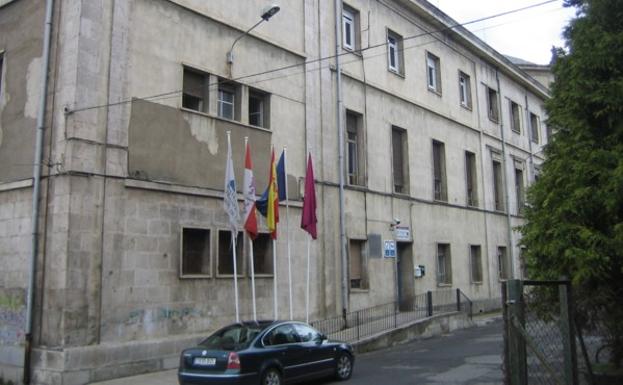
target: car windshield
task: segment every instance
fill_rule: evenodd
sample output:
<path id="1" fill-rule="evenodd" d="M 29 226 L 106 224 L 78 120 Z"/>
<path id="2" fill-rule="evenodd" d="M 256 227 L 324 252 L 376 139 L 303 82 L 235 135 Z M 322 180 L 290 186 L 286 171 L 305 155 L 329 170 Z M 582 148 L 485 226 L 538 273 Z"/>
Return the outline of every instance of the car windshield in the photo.
<path id="1" fill-rule="evenodd" d="M 264 327 L 262 325 L 252 324 L 236 324 L 224 328 L 216 332 L 201 342 L 199 345 L 208 349 L 236 351 L 247 348 Z"/>

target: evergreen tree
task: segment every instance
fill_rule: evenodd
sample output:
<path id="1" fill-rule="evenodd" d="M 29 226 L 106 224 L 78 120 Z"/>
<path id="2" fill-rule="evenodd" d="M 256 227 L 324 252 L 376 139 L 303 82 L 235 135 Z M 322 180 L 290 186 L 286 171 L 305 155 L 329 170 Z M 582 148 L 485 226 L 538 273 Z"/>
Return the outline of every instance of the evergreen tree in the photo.
<path id="1" fill-rule="evenodd" d="M 553 68 L 555 79 L 551 89 L 551 98 L 546 103 L 548 115 L 547 123 L 554 133 L 545 150 L 546 157 L 539 179 L 529 190 L 526 214 L 527 224 L 521 228 L 529 277 L 539 279 L 558 279 L 564 275 L 572 280 L 580 324 L 585 327 L 597 325 L 604 330 L 612 351 L 611 362 L 620 367 L 623 356 L 623 236 L 623 0 L 566 0 L 565 5 L 577 8 L 576 16 L 565 29 L 566 48 L 556 50 Z"/>

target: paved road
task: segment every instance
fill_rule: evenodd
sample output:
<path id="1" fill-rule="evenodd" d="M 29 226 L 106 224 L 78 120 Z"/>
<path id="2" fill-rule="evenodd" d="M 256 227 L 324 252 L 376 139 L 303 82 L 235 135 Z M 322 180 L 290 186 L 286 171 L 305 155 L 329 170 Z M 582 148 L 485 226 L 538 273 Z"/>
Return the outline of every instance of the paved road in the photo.
<path id="1" fill-rule="evenodd" d="M 483 326 L 456 331 L 450 334 L 432 338 L 374 352 L 358 355 L 353 376 L 350 381 L 343 383 L 326 380 L 303 384 L 304 385 L 414 385 L 484 385 L 499 384 L 503 383 L 501 370 L 503 345 L 502 332 L 502 321 L 498 319 Z M 162 372 L 102 382 L 97 385 L 172 385 L 177 384 L 175 369 Z"/>
<path id="2" fill-rule="evenodd" d="M 423 384 L 440 385 L 486 385 L 503 383 L 502 364 L 503 341 L 501 320 L 497 320 L 485 326 L 455 331 L 451 334 L 418 341 L 388 349 L 359 355 L 357 359 L 353 376 L 347 385 L 377 385 L 381 384 L 404 385 Z M 324 382 L 323 385 L 336 384 L 338 382 Z"/>

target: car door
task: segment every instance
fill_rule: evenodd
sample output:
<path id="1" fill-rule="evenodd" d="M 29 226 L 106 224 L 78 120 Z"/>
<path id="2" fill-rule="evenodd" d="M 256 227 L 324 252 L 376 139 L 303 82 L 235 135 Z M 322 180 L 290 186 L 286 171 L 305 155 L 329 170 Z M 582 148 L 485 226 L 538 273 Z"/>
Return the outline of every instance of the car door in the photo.
<path id="1" fill-rule="evenodd" d="M 320 333 L 308 325 L 301 323 L 295 323 L 294 326 L 300 339 L 307 358 L 305 365 L 305 375 L 310 376 L 324 375 L 333 371 L 335 365 L 334 360 L 335 353 L 333 347 L 328 345 L 325 340 L 322 339 Z"/>
<path id="2" fill-rule="evenodd" d="M 268 356 L 273 357 L 279 361 L 283 368 L 283 375 L 285 380 L 290 380 L 299 378 L 304 375 L 305 357 L 305 352 L 301 344 L 297 333 L 292 324 L 288 323 L 277 326 L 267 333 L 263 340 L 264 347 Z"/>

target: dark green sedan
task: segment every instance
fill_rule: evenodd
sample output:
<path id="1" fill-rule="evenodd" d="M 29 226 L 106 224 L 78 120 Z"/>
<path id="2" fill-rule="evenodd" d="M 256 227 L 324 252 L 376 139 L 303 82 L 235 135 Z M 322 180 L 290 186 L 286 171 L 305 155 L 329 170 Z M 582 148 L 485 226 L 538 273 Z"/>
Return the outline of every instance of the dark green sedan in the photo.
<path id="1" fill-rule="evenodd" d="M 347 343 L 330 341 L 324 335 L 305 323 L 293 321 L 249 321 L 230 325 L 219 330 L 193 348 L 186 349 L 181 353 L 178 380 L 180 385 L 199 384 L 227 384 L 278 385 L 307 380 L 319 377 L 333 376 L 339 380 L 348 380 L 352 375 L 354 360 L 353 347 Z"/>

